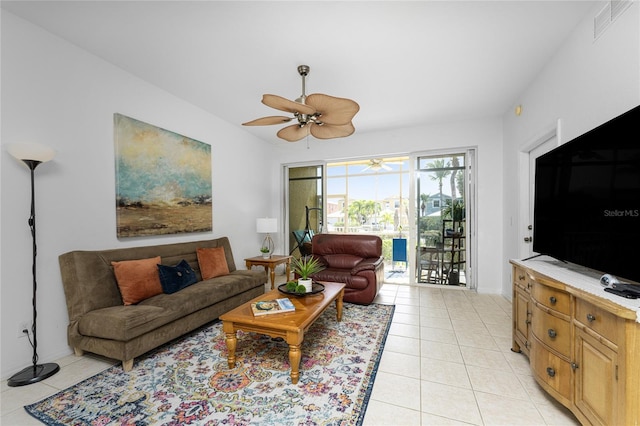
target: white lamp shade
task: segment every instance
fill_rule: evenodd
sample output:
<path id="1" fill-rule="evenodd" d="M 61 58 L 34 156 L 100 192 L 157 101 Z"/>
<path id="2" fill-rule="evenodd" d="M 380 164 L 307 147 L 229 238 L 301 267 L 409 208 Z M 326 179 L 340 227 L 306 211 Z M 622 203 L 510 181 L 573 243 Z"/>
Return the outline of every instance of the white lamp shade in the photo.
<path id="1" fill-rule="evenodd" d="M 7 151 L 14 157 L 19 160 L 29 160 L 42 162 L 46 162 L 51 160 L 55 157 L 56 153 L 52 148 L 38 143 L 18 143 L 14 144 L 7 145 Z"/>
<path id="2" fill-rule="evenodd" d="M 267 218 L 258 218 L 256 221 L 256 225 L 257 233 L 270 233 L 277 232 L 277 218 L 271 218 L 265 217 Z"/>

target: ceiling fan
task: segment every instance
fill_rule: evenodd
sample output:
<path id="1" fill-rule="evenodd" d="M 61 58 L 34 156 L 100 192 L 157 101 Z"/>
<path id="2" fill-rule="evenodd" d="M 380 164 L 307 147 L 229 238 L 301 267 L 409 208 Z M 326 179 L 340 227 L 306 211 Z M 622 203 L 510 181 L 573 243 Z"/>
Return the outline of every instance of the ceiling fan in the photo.
<path id="1" fill-rule="evenodd" d="M 302 95 L 294 101 L 272 94 L 263 94 L 262 103 L 270 107 L 293 114 L 293 117 L 285 116 L 270 116 L 260 118 L 244 123 L 245 126 L 254 126 L 283 124 L 295 119 L 297 123 L 283 128 L 277 132 L 277 136 L 289 142 L 297 142 L 310 134 L 319 139 L 329 139 L 349 136 L 354 133 L 355 129 L 352 123 L 352 119 L 359 110 L 359 105 L 353 100 L 335 97 L 323 94 L 312 94 L 308 96 L 305 93 L 305 78 L 311 69 L 308 65 L 300 65 L 297 69 L 302 78 Z"/>
<path id="2" fill-rule="evenodd" d="M 389 171 L 393 169 L 386 164 L 403 164 L 403 161 L 386 161 L 381 158 L 374 158 L 369 160 L 366 167 L 362 170 L 363 172 L 370 169 L 374 171 L 378 171 L 382 169 Z"/>

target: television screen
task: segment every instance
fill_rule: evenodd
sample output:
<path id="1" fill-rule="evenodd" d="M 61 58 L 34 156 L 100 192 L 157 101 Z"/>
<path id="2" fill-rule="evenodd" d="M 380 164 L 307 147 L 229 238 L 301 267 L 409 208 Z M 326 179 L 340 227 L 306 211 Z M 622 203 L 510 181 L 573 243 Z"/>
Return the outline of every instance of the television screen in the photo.
<path id="1" fill-rule="evenodd" d="M 624 281 L 640 282 L 640 106 L 621 115 L 539 157 L 536 161 L 534 209 L 533 248 L 535 252 L 613 275 Z"/>

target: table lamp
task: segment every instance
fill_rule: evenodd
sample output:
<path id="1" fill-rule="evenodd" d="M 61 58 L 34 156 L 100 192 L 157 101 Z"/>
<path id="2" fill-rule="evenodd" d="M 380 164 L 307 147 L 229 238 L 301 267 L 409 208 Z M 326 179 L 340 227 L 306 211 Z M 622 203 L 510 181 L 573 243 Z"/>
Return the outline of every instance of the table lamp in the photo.
<path id="1" fill-rule="evenodd" d="M 267 233 L 261 247 L 269 248 L 268 255 L 271 256 L 274 250 L 274 243 L 269 233 L 277 232 L 277 218 L 272 218 L 266 217 L 264 218 L 258 218 L 256 221 L 256 228 L 258 233 Z"/>

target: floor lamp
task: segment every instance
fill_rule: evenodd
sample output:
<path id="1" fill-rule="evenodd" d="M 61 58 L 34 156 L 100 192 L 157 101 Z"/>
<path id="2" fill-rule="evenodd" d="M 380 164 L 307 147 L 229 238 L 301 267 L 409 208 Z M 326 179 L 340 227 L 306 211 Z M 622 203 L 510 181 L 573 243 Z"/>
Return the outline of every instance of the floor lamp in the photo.
<path id="1" fill-rule="evenodd" d="M 27 367 L 14 375 L 8 380 L 8 385 L 13 387 L 27 385 L 41 381 L 53 375 L 59 371 L 59 366 L 53 363 L 38 364 L 37 343 L 37 323 L 36 294 L 37 290 L 36 271 L 36 257 L 37 253 L 36 244 L 35 196 L 34 177 L 34 171 L 39 164 L 51 160 L 55 155 L 55 151 L 48 147 L 40 144 L 27 143 L 23 144 L 13 144 L 8 147 L 8 152 L 15 158 L 24 162 L 30 170 L 31 178 L 31 210 L 28 222 L 31 231 L 32 239 L 32 267 L 33 287 L 32 304 L 33 308 L 32 331 L 32 339 L 31 344 L 33 349 L 32 366 Z"/>

